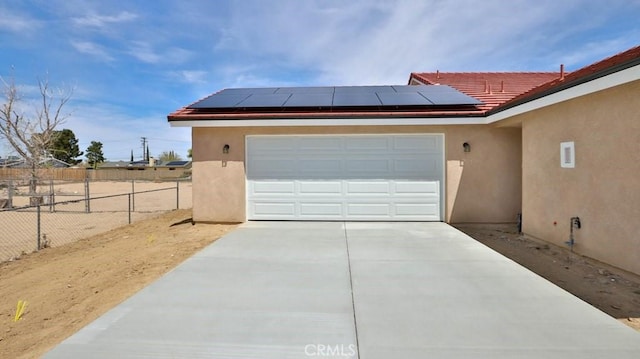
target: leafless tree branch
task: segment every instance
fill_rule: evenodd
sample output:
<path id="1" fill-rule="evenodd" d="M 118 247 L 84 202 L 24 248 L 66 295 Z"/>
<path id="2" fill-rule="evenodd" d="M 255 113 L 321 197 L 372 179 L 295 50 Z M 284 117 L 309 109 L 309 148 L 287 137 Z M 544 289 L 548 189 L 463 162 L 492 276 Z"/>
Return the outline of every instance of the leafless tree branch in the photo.
<path id="1" fill-rule="evenodd" d="M 0 138 L 4 138 L 15 152 L 20 156 L 31 171 L 31 180 L 36 182 L 38 175 L 37 170 L 41 167 L 44 161 L 50 154 L 55 129 L 66 121 L 68 115 L 63 113 L 63 109 L 70 99 L 72 91 L 59 90 L 55 92 L 49 87 L 48 78 L 38 80 L 38 84 L 40 95 L 39 103 L 33 112 L 25 111 L 20 93 L 13 77 L 7 81 L 2 78 L 4 101 L 0 110 Z"/>

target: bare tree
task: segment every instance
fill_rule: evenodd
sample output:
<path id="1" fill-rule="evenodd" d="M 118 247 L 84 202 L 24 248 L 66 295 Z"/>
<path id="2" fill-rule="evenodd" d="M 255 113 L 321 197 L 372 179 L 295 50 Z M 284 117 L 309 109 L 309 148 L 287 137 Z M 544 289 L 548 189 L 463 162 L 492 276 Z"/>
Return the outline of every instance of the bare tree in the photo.
<path id="1" fill-rule="evenodd" d="M 49 156 L 56 128 L 64 122 L 69 115 L 61 112 L 71 97 L 72 91 L 59 89 L 54 90 L 49 87 L 48 79 L 38 80 L 39 98 L 34 110 L 30 112 L 25 110 L 20 93 L 12 77 L 7 83 L 2 77 L 4 101 L 0 110 L 0 138 L 4 138 L 15 153 L 21 157 L 29 171 L 29 187 L 32 203 L 37 200 L 36 195 L 38 176 L 38 170 L 44 163 Z"/>

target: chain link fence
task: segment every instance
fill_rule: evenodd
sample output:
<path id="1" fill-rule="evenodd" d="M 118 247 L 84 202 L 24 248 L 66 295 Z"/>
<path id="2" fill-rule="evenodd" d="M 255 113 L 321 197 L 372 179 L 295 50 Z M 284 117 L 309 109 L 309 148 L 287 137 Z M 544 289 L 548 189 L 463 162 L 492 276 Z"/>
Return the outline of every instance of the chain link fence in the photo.
<path id="1" fill-rule="evenodd" d="M 38 183 L 37 192 L 17 181 L 7 181 L 0 182 L 3 191 L 0 195 L 0 241 L 0 262 L 16 259 L 23 255 L 43 248 L 63 245 L 172 210 L 180 208 L 190 208 L 191 181 L 182 180 L 162 183 L 133 181 L 121 182 L 59 182 Z"/>

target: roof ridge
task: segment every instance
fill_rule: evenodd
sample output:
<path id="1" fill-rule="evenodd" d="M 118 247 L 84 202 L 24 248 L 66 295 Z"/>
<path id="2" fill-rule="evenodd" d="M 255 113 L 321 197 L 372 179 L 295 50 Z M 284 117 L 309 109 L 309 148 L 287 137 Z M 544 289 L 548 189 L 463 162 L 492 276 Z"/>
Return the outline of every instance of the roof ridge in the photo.
<path id="1" fill-rule="evenodd" d="M 553 74 L 560 73 L 560 71 L 438 71 L 434 72 L 412 72 L 412 74 Z M 564 72 L 567 73 L 569 72 Z"/>

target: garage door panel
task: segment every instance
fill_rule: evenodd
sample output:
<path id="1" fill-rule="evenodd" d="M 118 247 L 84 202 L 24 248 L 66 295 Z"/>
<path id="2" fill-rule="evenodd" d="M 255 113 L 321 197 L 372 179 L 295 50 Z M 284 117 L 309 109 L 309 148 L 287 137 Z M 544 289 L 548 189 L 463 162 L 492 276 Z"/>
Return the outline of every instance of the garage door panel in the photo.
<path id="1" fill-rule="evenodd" d="M 312 153 L 316 153 L 320 151 L 324 153 L 333 153 L 331 152 L 342 153 L 342 139 L 340 138 L 324 136 L 309 136 L 302 139 L 298 137 L 298 145 L 295 151 L 309 151 Z"/>
<path id="2" fill-rule="evenodd" d="M 388 178 L 391 167 L 388 159 L 356 159 L 354 160 L 345 160 L 345 174 L 348 176 L 360 175 L 360 178 Z"/>
<path id="3" fill-rule="evenodd" d="M 439 203 L 397 203 L 395 207 L 397 216 L 412 216 L 419 215 L 435 217 L 439 217 Z"/>
<path id="4" fill-rule="evenodd" d="M 260 148 L 261 152 L 273 151 L 284 152 L 291 151 L 296 148 L 296 138 L 291 137 L 279 136 L 264 136 L 262 137 L 256 137 L 252 138 L 252 144 Z"/>
<path id="5" fill-rule="evenodd" d="M 443 174 L 443 150 L 442 135 L 330 135 L 326 136 L 248 136 L 247 141 L 247 183 L 248 219 L 322 220 L 441 220 L 442 204 L 440 200 Z"/>
<path id="6" fill-rule="evenodd" d="M 354 217 L 383 217 L 387 218 L 391 216 L 390 204 L 386 203 L 347 203 L 347 215 Z"/>
<path id="7" fill-rule="evenodd" d="M 413 137 L 409 136 L 393 136 L 393 149 L 397 150 L 408 151 L 416 151 L 422 153 L 434 153 L 436 154 L 441 153 L 441 143 L 440 138 L 433 136 L 429 137 L 423 136 L 417 136 Z"/>
<path id="8" fill-rule="evenodd" d="M 307 202 L 300 204 L 300 216 L 304 217 L 315 216 L 326 216 L 329 218 L 343 218 L 343 203 L 341 202 L 326 203 L 322 202 Z"/>
<path id="9" fill-rule="evenodd" d="M 411 175 L 411 176 L 424 178 L 426 176 L 423 174 L 436 174 L 441 172 L 441 168 L 439 164 L 440 160 L 436 158 L 423 157 L 416 160 L 415 158 L 411 159 L 400 159 L 394 160 L 393 165 L 394 173 L 397 175 Z"/>
<path id="10" fill-rule="evenodd" d="M 345 149 L 351 151 L 362 151 L 368 153 L 373 150 L 380 152 L 387 152 L 390 146 L 390 139 L 387 137 L 354 137 L 345 139 Z"/>
<path id="11" fill-rule="evenodd" d="M 437 196 L 439 195 L 440 185 L 438 181 L 432 181 L 428 182 L 422 181 L 396 181 L 395 184 L 395 193 L 397 194 L 418 195 Z"/>
<path id="12" fill-rule="evenodd" d="M 341 172 L 341 161 L 339 158 L 331 159 L 321 159 L 311 158 L 299 161 L 298 166 L 299 171 L 298 172 L 300 178 L 314 178 L 318 176 L 318 174 L 323 174 L 327 177 L 332 177 L 336 176 L 331 174 L 336 174 Z"/>
<path id="13" fill-rule="evenodd" d="M 275 195 L 287 194 L 294 195 L 295 193 L 295 181 L 260 181 L 258 182 L 254 182 L 250 187 L 250 191 L 255 195 L 268 195 L 266 196 Z"/>
<path id="14" fill-rule="evenodd" d="M 346 184 L 346 196 L 353 194 L 360 195 L 389 195 L 391 191 L 389 183 L 380 181 L 376 182 L 372 181 L 348 181 Z"/>
<path id="15" fill-rule="evenodd" d="M 294 201 L 288 202 L 272 202 L 265 201 L 253 204 L 253 213 L 259 217 L 269 218 L 273 216 L 284 217 L 288 217 L 295 216 L 296 212 L 296 205 Z"/>
<path id="16" fill-rule="evenodd" d="M 320 194 L 325 195 L 332 194 L 337 197 L 341 196 L 342 192 L 342 187 L 343 185 L 341 181 L 299 181 L 299 194 L 301 195 Z"/>
<path id="17" fill-rule="evenodd" d="M 290 160 L 284 158 L 280 159 L 256 158 L 248 162 L 248 167 L 251 168 L 251 176 L 255 179 L 269 179 L 290 178 L 295 177 L 297 171 L 293 168 L 291 168 Z"/>

